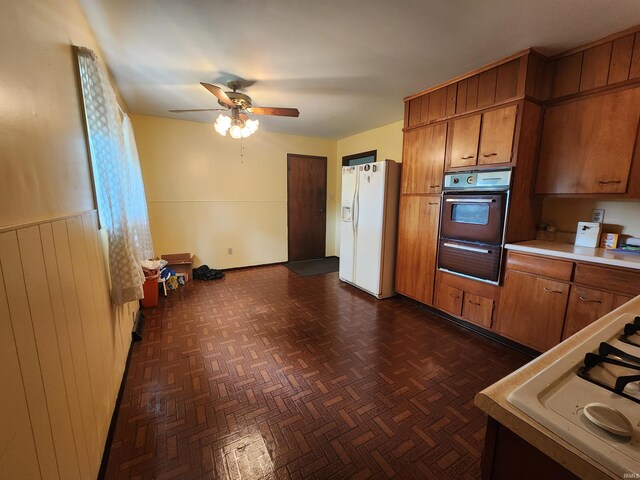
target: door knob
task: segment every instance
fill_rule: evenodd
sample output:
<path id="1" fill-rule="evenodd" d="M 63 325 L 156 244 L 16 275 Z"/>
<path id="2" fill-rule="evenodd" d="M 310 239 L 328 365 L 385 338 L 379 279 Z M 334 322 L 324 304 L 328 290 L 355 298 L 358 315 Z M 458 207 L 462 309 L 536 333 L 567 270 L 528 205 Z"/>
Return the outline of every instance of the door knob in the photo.
<path id="1" fill-rule="evenodd" d="M 319 213 L 324 213 L 324 209 L 319 209 Z"/>

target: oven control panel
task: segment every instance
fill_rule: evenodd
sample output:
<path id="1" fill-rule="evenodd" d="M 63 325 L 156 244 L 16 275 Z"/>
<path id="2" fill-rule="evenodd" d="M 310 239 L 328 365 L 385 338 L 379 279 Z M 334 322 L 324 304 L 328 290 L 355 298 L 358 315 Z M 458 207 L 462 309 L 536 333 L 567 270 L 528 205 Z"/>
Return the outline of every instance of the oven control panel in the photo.
<path id="1" fill-rule="evenodd" d="M 444 177 L 444 190 L 486 190 L 499 191 L 508 190 L 510 186 L 511 176 L 511 168 L 504 170 L 490 170 L 470 172 L 462 172 L 446 173 Z"/>

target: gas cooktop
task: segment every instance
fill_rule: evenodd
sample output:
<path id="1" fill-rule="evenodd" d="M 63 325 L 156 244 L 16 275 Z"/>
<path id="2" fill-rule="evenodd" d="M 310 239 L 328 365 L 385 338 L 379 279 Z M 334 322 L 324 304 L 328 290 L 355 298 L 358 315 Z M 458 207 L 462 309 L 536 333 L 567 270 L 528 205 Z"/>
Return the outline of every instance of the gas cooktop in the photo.
<path id="1" fill-rule="evenodd" d="M 627 313 L 620 316 L 565 355 L 512 392 L 507 398 L 510 403 L 607 469 L 621 478 L 640 478 L 640 317 Z"/>

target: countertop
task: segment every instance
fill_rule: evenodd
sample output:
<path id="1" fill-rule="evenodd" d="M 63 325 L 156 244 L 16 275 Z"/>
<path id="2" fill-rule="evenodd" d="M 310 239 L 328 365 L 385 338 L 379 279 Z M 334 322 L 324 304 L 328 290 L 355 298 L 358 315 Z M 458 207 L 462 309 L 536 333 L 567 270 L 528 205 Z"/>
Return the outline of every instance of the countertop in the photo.
<path id="1" fill-rule="evenodd" d="M 525 253 L 529 253 L 561 258 L 568 260 L 581 261 L 640 270 L 640 254 L 627 254 L 615 253 L 603 248 L 593 248 L 577 246 L 572 244 L 534 240 L 504 245 L 506 249 Z"/>
<path id="2" fill-rule="evenodd" d="M 590 325 L 518 370 L 477 394 L 475 398 L 475 405 L 493 418 L 582 479 L 605 479 L 618 477 L 604 467 L 598 464 L 587 456 L 509 403 L 506 399 L 510 393 L 548 366 L 560 358 L 596 332 L 611 323 L 623 313 L 631 313 L 640 316 L 640 295 Z"/>

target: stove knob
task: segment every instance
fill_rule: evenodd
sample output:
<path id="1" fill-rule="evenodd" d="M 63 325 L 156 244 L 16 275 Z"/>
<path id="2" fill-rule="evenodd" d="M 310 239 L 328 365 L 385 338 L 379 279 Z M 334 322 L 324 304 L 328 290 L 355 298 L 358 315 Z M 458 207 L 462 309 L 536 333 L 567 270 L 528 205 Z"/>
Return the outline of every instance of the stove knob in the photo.
<path id="1" fill-rule="evenodd" d="M 474 177 L 472 176 L 468 176 L 466 180 L 467 182 L 467 184 L 473 184 L 474 182 Z"/>
<path id="2" fill-rule="evenodd" d="M 455 177 L 452 179 L 452 183 L 454 184 L 458 184 L 459 182 L 459 178 Z"/>

